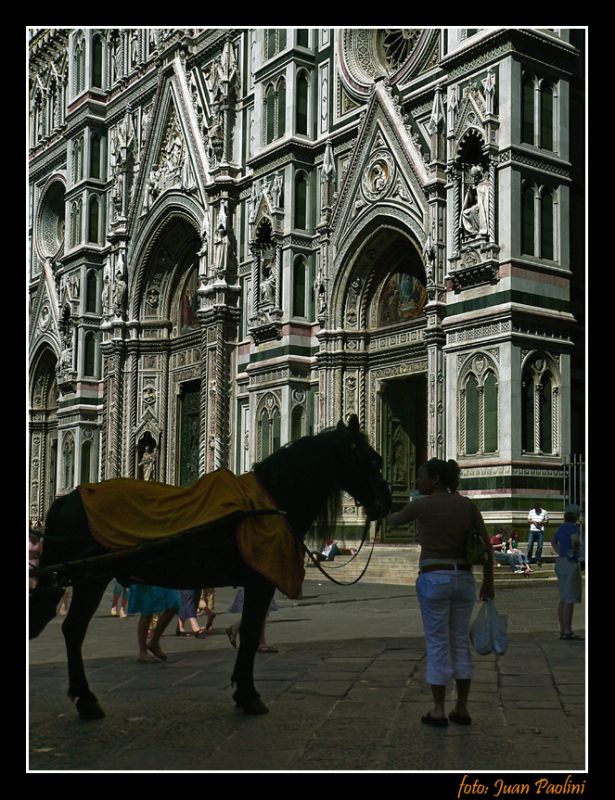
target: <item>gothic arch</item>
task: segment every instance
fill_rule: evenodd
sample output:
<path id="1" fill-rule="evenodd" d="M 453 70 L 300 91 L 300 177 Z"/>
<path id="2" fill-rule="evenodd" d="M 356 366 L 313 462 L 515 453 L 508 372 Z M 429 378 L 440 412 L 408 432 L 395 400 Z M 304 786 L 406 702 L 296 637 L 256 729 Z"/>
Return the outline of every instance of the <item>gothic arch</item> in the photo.
<path id="1" fill-rule="evenodd" d="M 422 261 L 420 244 L 424 238 L 424 230 L 410 214 L 398 208 L 389 208 L 380 206 L 371 210 L 363 217 L 354 230 L 355 236 L 347 239 L 337 253 L 334 271 L 335 277 L 331 293 L 332 327 L 344 327 L 344 312 L 348 296 L 352 283 L 356 278 L 360 278 L 363 284 L 361 295 L 363 299 L 366 295 L 368 279 L 376 280 L 372 267 L 377 258 L 369 259 L 369 251 L 374 248 L 380 237 L 390 237 L 391 233 L 407 241 L 408 245 L 416 250 L 418 258 Z M 367 312 L 362 301 L 363 314 Z"/>
<path id="2" fill-rule="evenodd" d="M 151 262 L 151 257 L 157 246 L 168 230 L 168 226 L 175 220 L 183 221 L 193 227 L 197 236 L 201 230 L 203 217 L 207 213 L 203 207 L 192 198 L 176 192 L 169 192 L 156 210 L 154 214 L 148 216 L 136 236 L 133 253 L 129 260 L 129 265 L 134 265 L 134 269 L 129 269 L 129 289 L 130 307 L 129 311 L 133 318 L 137 318 L 143 302 L 143 296 L 148 268 Z"/>

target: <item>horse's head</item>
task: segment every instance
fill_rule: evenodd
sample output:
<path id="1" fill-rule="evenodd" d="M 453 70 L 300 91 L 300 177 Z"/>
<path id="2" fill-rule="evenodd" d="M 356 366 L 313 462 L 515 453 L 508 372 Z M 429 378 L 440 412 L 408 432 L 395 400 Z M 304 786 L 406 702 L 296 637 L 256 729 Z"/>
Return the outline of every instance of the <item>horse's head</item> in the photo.
<path id="1" fill-rule="evenodd" d="M 360 429 L 358 417 L 352 414 L 347 425 L 340 421 L 336 430 L 343 443 L 341 488 L 352 496 L 365 510 L 368 520 L 376 520 L 386 515 L 390 510 L 392 499 L 389 487 L 382 475 L 383 462 L 381 457 L 369 443 L 366 436 Z"/>

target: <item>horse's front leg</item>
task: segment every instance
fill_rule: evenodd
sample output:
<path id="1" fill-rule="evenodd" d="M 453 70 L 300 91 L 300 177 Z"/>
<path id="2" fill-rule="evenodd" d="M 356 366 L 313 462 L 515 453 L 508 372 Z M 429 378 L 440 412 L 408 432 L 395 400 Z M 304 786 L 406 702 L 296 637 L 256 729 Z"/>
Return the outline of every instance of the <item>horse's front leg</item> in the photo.
<path id="1" fill-rule="evenodd" d="M 275 588 L 270 582 L 260 577 L 256 581 L 245 586 L 244 603 L 240 631 L 240 644 L 232 679 L 233 683 L 237 683 L 237 689 L 233 695 L 236 704 L 248 714 L 262 714 L 268 712 L 268 708 L 262 701 L 254 686 L 254 680 L 253 675 L 255 654 L 259 644 L 269 605 L 273 596 Z"/>
<path id="2" fill-rule="evenodd" d="M 76 701 L 76 707 L 81 719 L 97 719 L 105 716 L 98 703 L 96 696 L 90 691 L 85 673 L 81 649 L 90 621 L 99 604 L 106 587 L 106 580 L 103 584 L 99 582 L 75 586 L 73 590 L 73 595 L 68 614 L 62 626 L 62 631 L 65 639 L 67 654 L 69 678 L 69 697 Z"/>

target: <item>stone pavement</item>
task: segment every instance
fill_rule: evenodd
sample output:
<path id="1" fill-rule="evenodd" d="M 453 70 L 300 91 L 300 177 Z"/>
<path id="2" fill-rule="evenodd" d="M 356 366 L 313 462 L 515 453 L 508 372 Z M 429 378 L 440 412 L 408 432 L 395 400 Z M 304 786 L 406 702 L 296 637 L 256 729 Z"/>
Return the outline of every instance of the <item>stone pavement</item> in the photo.
<path id="1" fill-rule="evenodd" d="M 414 587 L 361 583 L 341 588 L 310 576 L 301 601 L 280 600 L 267 625 L 267 641 L 279 647 L 278 654 L 257 654 L 256 682 L 270 714 L 249 718 L 234 708 L 229 680 L 235 656 L 223 629 L 238 617 L 225 612 L 235 592 L 230 588 L 217 589 L 215 630 L 208 639 L 176 638 L 173 622 L 161 643 L 170 656 L 166 664 L 141 664 L 136 661 L 136 617 L 121 620 L 109 616 L 110 590 L 91 623 L 84 649 L 88 679 L 107 715 L 100 721 L 80 722 L 66 695 L 67 676 L 60 616 L 55 618 L 30 646 L 29 770 L 219 770 L 223 771 L 290 770 L 566 771 L 585 769 L 585 641 L 559 641 L 556 621 L 557 585 L 554 581 L 514 583 L 497 588 L 497 611 L 509 614 L 509 651 L 502 657 L 473 655 L 476 669 L 470 700 L 473 726 L 433 729 L 421 724 L 420 717 L 430 706 L 430 693 L 424 681 L 425 659 L 420 616 Z M 585 604 L 575 607 L 575 631 L 584 632 Z"/>

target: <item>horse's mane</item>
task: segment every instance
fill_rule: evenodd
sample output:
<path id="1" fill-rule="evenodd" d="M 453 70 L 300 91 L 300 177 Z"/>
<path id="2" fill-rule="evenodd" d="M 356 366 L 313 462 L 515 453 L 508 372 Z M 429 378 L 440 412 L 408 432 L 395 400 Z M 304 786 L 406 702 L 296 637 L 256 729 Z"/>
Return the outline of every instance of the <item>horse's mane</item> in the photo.
<path id="1" fill-rule="evenodd" d="M 342 498 L 342 489 L 337 481 L 335 453 L 340 453 L 340 438 L 343 434 L 336 427 L 324 430 L 313 436 L 305 436 L 284 445 L 262 461 L 254 464 L 252 468 L 255 473 L 275 483 L 277 476 L 301 476 L 301 472 L 308 472 L 312 465 L 321 477 L 325 475 L 329 466 L 328 484 L 325 501 L 312 527 L 314 534 L 320 538 L 333 529 L 340 513 Z M 305 492 L 305 485 L 294 478 L 300 492 Z"/>

